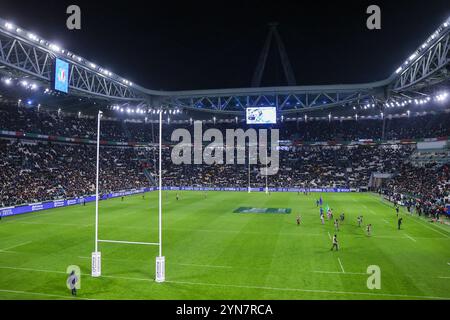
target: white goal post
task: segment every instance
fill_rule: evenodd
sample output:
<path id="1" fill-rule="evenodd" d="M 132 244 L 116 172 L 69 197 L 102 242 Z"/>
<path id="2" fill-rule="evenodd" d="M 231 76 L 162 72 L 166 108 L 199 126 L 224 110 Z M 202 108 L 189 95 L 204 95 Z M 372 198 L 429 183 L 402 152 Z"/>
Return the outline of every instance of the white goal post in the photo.
<path id="1" fill-rule="evenodd" d="M 162 112 L 160 109 L 159 114 L 159 194 L 158 225 L 158 234 L 159 239 L 157 243 L 116 240 L 109 240 L 99 239 L 98 234 L 98 228 L 99 222 L 98 215 L 99 193 L 99 170 L 100 162 L 99 164 L 100 142 L 100 128 L 102 111 L 98 111 L 97 138 L 96 171 L 96 187 L 95 220 L 95 248 L 93 253 L 92 251 L 91 270 L 91 277 L 100 277 L 102 273 L 101 270 L 101 253 L 98 247 L 98 243 L 110 243 L 136 245 L 142 245 L 159 246 L 159 254 L 156 258 L 155 271 L 155 282 L 165 282 L 165 258 L 162 254 Z"/>

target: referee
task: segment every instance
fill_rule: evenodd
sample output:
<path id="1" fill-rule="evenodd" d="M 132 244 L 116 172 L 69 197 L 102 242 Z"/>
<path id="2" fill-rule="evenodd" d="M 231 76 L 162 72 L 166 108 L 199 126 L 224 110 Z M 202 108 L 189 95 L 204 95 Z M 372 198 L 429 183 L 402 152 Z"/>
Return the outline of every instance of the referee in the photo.
<path id="1" fill-rule="evenodd" d="M 76 296 L 77 294 L 77 289 L 76 289 L 78 281 L 79 281 L 78 277 L 76 275 L 74 270 L 73 269 L 69 276 L 67 280 L 68 287 L 70 288 L 72 296 Z"/>

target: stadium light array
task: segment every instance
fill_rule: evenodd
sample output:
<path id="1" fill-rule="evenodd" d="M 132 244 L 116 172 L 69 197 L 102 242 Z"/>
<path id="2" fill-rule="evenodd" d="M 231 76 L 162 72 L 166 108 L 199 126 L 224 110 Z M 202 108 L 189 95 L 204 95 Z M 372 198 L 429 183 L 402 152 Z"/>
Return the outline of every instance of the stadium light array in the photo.
<path id="1" fill-rule="evenodd" d="M 5 22 L 5 28 L 9 30 L 15 29 L 14 28 L 14 27 L 11 23 L 7 22 L 6 24 Z"/>
<path id="2" fill-rule="evenodd" d="M 445 101 L 447 99 L 448 95 L 448 94 L 449 93 L 446 92 L 442 93 L 436 96 L 436 100 L 439 102 Z"/>
<path id="3" fill-rule="evenodd" d="M 100 68 L 93 63 L 81 57 L 74 54 L 54 43 L 52 43 L 40 38 L 35 34 L 31 32 L 27 32 L 18 27 L 15 27 L 11 22 L 4 22 L 4 28 L 11 31 L 15 32 L 19 35 L 23 37 L 27 38 L 38 43 L 43 46 L 47 46 L 51 50 L 57 53 L 62 54 L 72 59 L 77 62 L 82 64 L 95 71 L 99 71 L 103 74 L 107 76 L 112 77 L 113 73 L 105 69 Z M 126 79 L 119 77 L 118 81 L 119 81 L 124 85 L 129 86 L 133 86 L 132 82 Z"/>
<path id="4" fill-rule="evenodd" d="M 3 81 L 6 85 L 10 85 L 12 83 L 12 79 L 10 78 L 7 78 L 3 79 Z"/>
<path id="5" fill-rule="evenodd" d="M 431 36 L 427 39 L 425 43 L 423 43 L 421 47 L 412 54 L 403 64 L 403 65 L 398 68 L 395 72 L 397 74 L 401 73 L 403 71 L 404 67 L 411 63 L 415 60 L 421 55 L 422 51 L 426 49 L 444 30 L 450 26 L 450 16 Z"/>
<path id="6" fill-rule="evenodd" d="M 405 107 L 412 104 L 417 105 L 424 105 L 429 103 L 434 100 L 436 102 L 443 102 L 447 100 L 448 96 L 448 92 L 445 91 L 435 95 L 418 98 L 412 99 L 398 100 L 386 101 L 383 105 L 387 108 L 401 107 Z M 364 109 L 368 109 L 368 105 L 367 104 L 364 108 Z"/>
<path id="7" fill-rule="evenodd" d="M 54 44 L 51 43 L 49 46 L 50 49 L 56 52 L 60 52 L 61 50 L 61 49 L 58 45 Z"/>

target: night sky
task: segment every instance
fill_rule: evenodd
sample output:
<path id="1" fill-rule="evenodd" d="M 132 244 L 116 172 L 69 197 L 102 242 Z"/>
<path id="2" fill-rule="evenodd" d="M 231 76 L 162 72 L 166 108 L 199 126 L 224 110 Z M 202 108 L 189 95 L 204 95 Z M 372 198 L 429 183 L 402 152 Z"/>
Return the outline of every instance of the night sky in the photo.
<path id="1" fill-rule="evenodd" d="M 249 87 L 261 51 L 268 32 L 267 23 L 274 21 L 279 22 L 279 31 L 295 74 L 298 85 L 331 84 L 368 82 L 385 79 L 450 15 L 449 0 L 411 0 L 367 1 L 363 0 L 305 1 L 163 1 L 80 1 L 76 0 L 40 1 L 0 0 L 0 16 L 5 19 L 92 61 L 134 82 L 150 89 L 177 90 Z M 262 85 L 286 85 L 279 56 L 273 43 Z M 66 7 L 71 4 L 80 5 L 82 13 L 82 30 L 72 32 L 66 28 Z M 382 12 L 382 30 L 371 31 L 366 28 L 366 8 L 371 4 L 380 5 Z"/>

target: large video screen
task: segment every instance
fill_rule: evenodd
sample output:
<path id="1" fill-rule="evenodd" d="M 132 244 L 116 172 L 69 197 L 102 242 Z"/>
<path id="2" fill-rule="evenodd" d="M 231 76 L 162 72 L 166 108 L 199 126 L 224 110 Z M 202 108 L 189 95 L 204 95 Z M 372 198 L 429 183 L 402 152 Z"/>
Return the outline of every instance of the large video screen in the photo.
<path id="1" fill-rule="evenodd" d="M 274 107 L 251 107 L 246 109 L 246 123 L 249 124 L 276 124 L 277 119 L 276 116 L 276 108 Z"/>
<path id="2" fill-rule="evenodd" d="M 69 63 L 60 59 L 56 58 L 55 62 L 54 79 L 54 89 L 61 92 L 68 93 L 69 83 Z"/>

